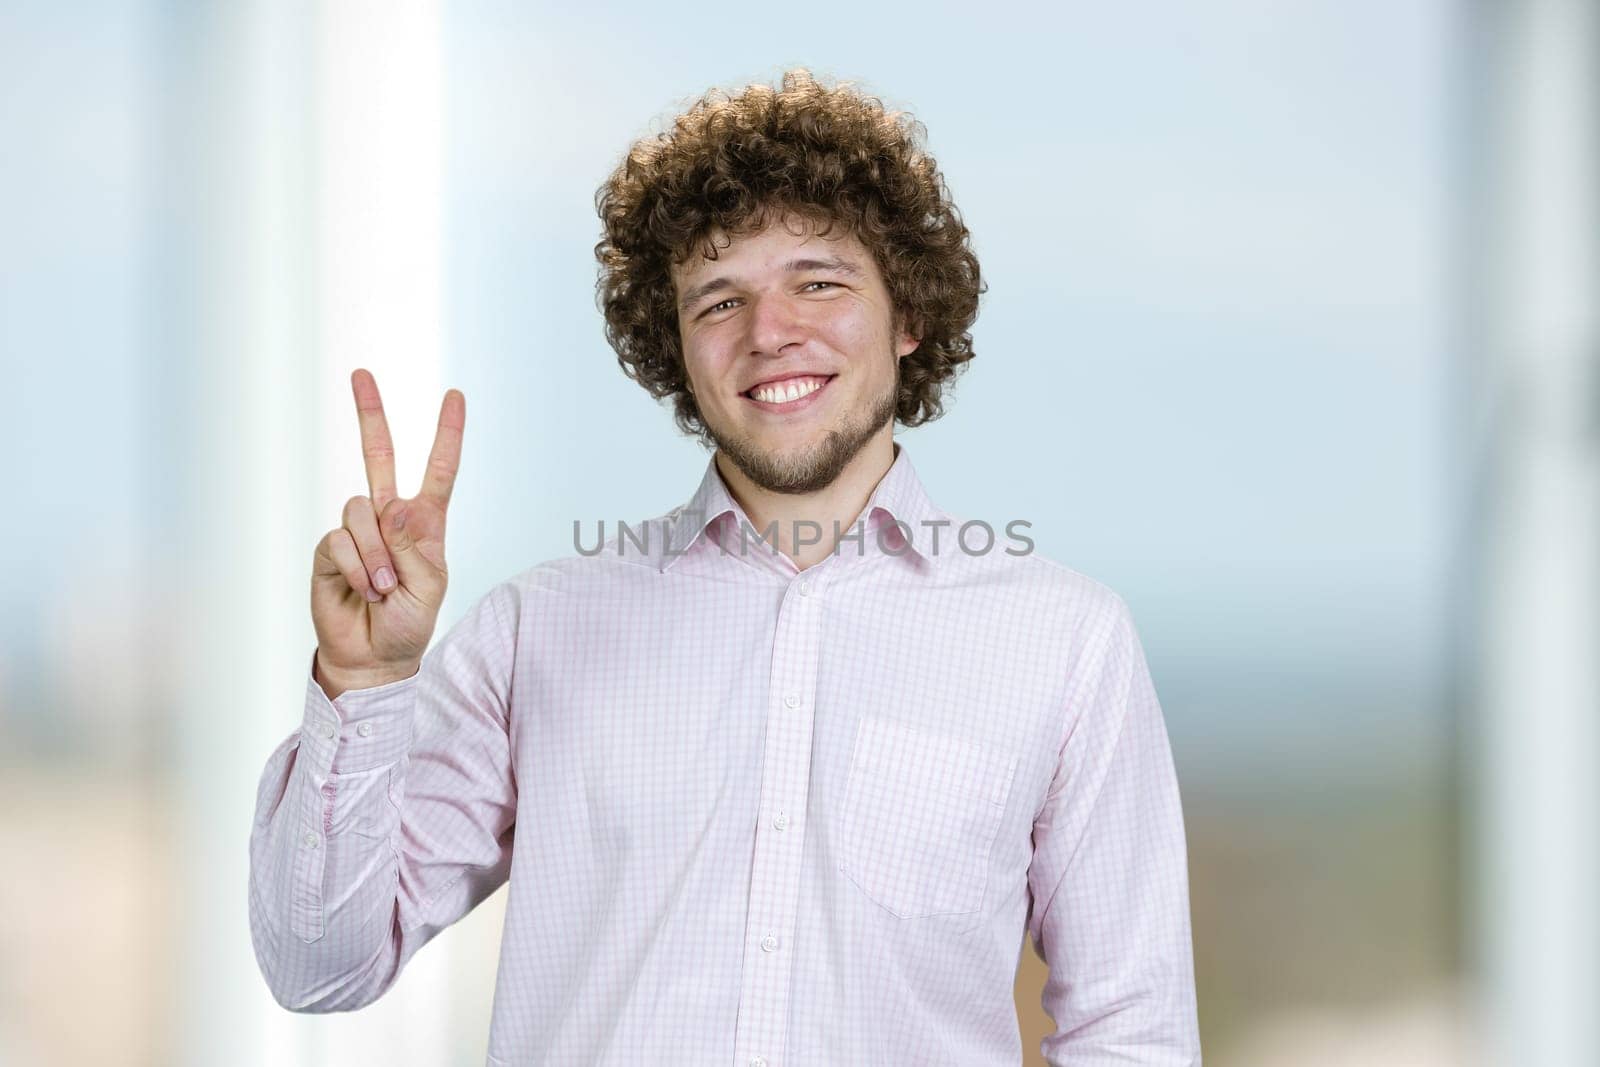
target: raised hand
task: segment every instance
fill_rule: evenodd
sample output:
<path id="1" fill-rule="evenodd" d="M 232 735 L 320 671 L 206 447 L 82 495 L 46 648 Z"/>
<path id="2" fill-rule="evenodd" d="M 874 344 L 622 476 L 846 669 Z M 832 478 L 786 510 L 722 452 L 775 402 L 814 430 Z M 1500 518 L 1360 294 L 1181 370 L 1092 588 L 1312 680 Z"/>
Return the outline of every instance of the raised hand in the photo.
<path id="1" fill-rule="evenodd" d="M 445 392 L 435 437 L 419 494 L 409 499 L 398 498 L 395 486 L 394 450 L 376 383 L 370 372 L 358 368 L 351 376 L 370 496 L 355 495 L 345 505 L 341 526 L 329 531 L 315 547 L 311 588 L 312 617 L 318 641 L 315 676 L 331 699 L 346 689 L 365 688 L 407 678 L 416 672 L 431 636 L 446 592 L 445 533 L 447 508 L 459 464 L 465 416 L 463 393 L 453 389 Z"/>

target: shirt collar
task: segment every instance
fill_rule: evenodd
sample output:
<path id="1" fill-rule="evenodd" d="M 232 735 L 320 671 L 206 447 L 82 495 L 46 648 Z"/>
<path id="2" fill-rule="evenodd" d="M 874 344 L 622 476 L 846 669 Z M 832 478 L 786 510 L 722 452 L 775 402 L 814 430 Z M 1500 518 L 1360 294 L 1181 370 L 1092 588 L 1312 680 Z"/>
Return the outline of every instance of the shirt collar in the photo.
<path id="1" fill-rule="evenodd" d="M 932 551 L 936 525 L 951 526 L 950 517 L 930 501 L 905 448 L 895 441 L 895 460 L 872 492 L 862 512 L 844 532 L 848 534 L 858 525 L 862 531 L 859 547 L 855 541 L 842 541 L 836 555 L 849 560 L 875 555 L 914 556 L 934 567 L 953 545 L 955 532 L 949 528 L 937 530 L 940 551 Z M 776 556 L 792 570 L 793 564 L 768 546 L 726 486 L 713 456 L 692 499 L 667 514 L 664 524 L 665 542 L 657 560 L 657 570 L 663 573 L 690 552 L 721 551 L 722 538 L 729 533 L 727 556 L 739 555 L 739 530 L 746 530 L 749 557 Z"/>

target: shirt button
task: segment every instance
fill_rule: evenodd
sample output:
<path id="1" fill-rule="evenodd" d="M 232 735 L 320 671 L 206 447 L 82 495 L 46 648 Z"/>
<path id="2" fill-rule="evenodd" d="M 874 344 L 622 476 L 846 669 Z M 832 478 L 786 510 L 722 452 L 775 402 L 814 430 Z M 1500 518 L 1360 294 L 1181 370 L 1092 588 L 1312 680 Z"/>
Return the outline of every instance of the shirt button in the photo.
<path id="1" fill-rule="evenodd" d="M 778 945 L 777 939 L 774 935 L 768 934 L 762 938 L 760 943 L 763 950 L 769 952 L 774 951 Z"/>
<path id="2" fill-rule="evenodd" d="M 810 579 L 804 579 L 799 582 L 798 591 L 801 596 L 809 596 L 812 590 Z"/>
<path id="3" fill-rule="evenodd" d="M 786 829 L 789 823 L 789 817 L 785 814 L 781 813 L 773 820 L 773 825 L 777 830 L 782 831 Z"/>
<path id="4" fill-rule="evenodd" d="M 749 1067 L 766 1067 L 767 1063 L 764 1057 L 758 1056 L 750 1058 Z"/>
<path id="5" fill-rule="evenodd" d="M 314 832 L 307 831 L 304 837 L 304 842 L 307 848 L 314 848 L 318 847 L 319 841 L 318 835 Z"/>
<path id="6" fill-rule="evenodd" d="M 336 735 L 336 730 L 333 724 L 325 722 L 318 727 L 319 734 L 327 739 L 331 739 Z"/>
<path id="7" fill-rule="evenodd" d="M 371 735 L 373 731 L 373 725 L 369 722 L 361 722 L 357 728 L 358 734 L 363 737 L 367 737 Z"/>
<path id="8" fill-rule="evenodd" d="M 784 702 L 786 706 L 792 709 L 798 707 L 800 703 L 800 698 L 798 693 L 791 692 L 784 697 Z"/>

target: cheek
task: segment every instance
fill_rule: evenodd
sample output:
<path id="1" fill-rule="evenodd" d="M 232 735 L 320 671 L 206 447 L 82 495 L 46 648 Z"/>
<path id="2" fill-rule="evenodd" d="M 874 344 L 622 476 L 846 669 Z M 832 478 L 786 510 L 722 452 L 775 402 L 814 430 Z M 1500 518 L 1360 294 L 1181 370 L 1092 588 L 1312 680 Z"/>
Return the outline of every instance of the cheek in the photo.
<path id="1" fill-rule="evenodd" d="M 686 347 L 682 349 L 685 373 L 697 397 L 713 392 L 713 385 L 719 378 L 719 364 L 708 350 L 702 346 Z"/>
<path id="2" fill-rule="evenodd" d="M 686 357 L 685 368 L 697 406 L 703 412 L 709 410 L 714 414 L 718 412 L 731 412 L 739 406 L 741 400 L 736 394 L 737 379 L 733 371 L 733 361 L 708 357 L 703 351 L 697 355 Z"/>
<path id="3" fill-rule="evenodd" d="M 830 322 L 826 328 L 826 333 L 834 349 L 848 356 L 853 364 L 877 356 L 884 343 L 882 334 L 868 317 L 860 315 L 852 315 Z"/>

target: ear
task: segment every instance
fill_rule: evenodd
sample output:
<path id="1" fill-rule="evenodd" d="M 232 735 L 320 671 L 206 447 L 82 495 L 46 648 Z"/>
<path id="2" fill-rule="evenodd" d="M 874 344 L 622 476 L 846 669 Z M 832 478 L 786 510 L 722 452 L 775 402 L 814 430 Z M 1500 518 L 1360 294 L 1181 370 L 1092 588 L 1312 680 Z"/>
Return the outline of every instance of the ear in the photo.
<path id="1" fill-rule="evenodd" d="M 896 359 L 901 359 L 915 351 L 920 346 L 920 337 L 916 334 L 912 333 L 906 324 L 902 320 L 895 343 Z"/>

